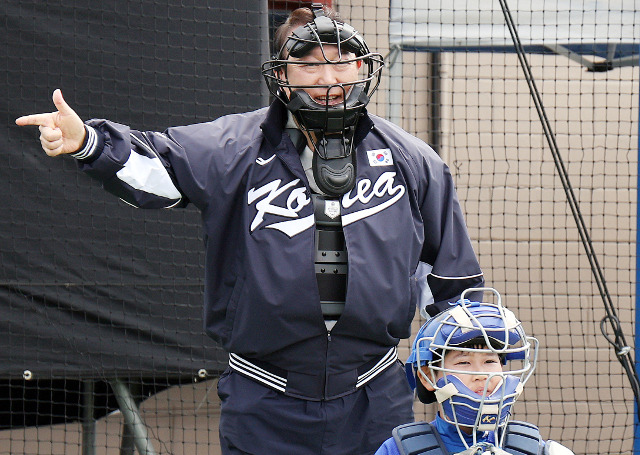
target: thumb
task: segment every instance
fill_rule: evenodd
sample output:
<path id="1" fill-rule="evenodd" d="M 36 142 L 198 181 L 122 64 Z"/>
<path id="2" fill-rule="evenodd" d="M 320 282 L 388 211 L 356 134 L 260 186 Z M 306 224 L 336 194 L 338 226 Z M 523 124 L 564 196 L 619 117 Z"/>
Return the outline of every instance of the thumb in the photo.
<path id="1" fill-rule="evenodd" d="M 60 89 L 56 89 L 53 93 L 52 98 L 54 104 L 61 115 L 71 115 L 76 113 L 66 102 L 63 97 L 62 93 Z"/>

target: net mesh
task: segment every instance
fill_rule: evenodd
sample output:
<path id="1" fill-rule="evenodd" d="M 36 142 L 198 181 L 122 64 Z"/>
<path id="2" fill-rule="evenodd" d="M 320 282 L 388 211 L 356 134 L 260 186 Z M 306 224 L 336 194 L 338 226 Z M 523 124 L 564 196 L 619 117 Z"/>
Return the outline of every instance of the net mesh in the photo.
<path id="1" fill-rule="evenodd" d="M 11 126 L 18 115 L 51 110 L 50 92 L 58 86 L 83 119 L 100 116 L 141 129 L 161 130 L 169 126 L 202 121 L 264 105 L 265 96 L 259 70 L 265 40 L 293 9 L 311 2 L 287 1 L 235 1 L 230 3 L 187 1 L 100 2 L 7 0 L 0 5 L 0 75 L 0 110 L 6 130 L 0 143 L 4 158 L 0 189 L 10 200 L 0 219 L 0 301 L 3 311 L 0 346 L 5 366 L 0 372 L 0 453 L 133 453 L 136 448 L 113 390 L 121 380 L 138 408 L 156 453 L 218 454 L 219 405 L 215 380 L 225 366 L 225 352 L 202 334 L 201 307 L 204 264 L 199 214 L 193 209 L 178 211 L 136 211 L 114 200 L 75 168 L 74 162 L 42 158 L 33 132 Z M 426 8 L 427 1 L 335 0 L 330 3 L 365 37 L 370 48 L 385 55 L 388 68 L 368 111 L 389 118 L 433 146 L 451 168 L 471 236 L 488 284 L 501 292 L 504 304 L 518 315 L 528 332 L 542 342 L 538 367 L 513 417 L 539 425 L 542 435 L 584 454 L 632 454 L 634 439 L 634 400 L 629 381 L 599 328 L 605 309 L 517 55 L 508 39 L 489 48 L 470 41 L 481 28 L 473 24 L 481 11 L 470 2 L 451 1 L 448 8 Z M 639 69 L 637 64 L 590 72 L 587 67 L 630 50 L 621 43 L 583 61 L 529 44 L 526 55 L 627 342 L 634 347 L 635 322 Z M 566 18 L 570 27 L 557 26 L 552 38 L 577 29 L 572 50 L 579 55 L 592 45 L 593 1 L 558 2 L 557 19 Z M 622 23 L 637 51 L 640 39 L 639 7 L 632 1 L 621 1 L 597 11 L 614 36 Z M 466 27 L 457 31 L 461 43 L 398 44 L 397 39 L 417 16 L 416 35 L 438 31 L 436 23 L 450 24 L 453 16 Z M 531 35 L 542 11 L 534 0 L 509 2 L 524 40 Z M 435 409 L 416 403 L 416 419 L 431 420 Z M 99 333 L 81 332 L 85 323 L 95 323 Z M 402 340 L 400 358 L 408 356 L 409 340 Z M 496 1 L 491 10 L 494 21 L 502 15 Z M 396 30 L 389 17 L 405 24 Z M 425 321 L 415 318 L 414 331 Z"/>

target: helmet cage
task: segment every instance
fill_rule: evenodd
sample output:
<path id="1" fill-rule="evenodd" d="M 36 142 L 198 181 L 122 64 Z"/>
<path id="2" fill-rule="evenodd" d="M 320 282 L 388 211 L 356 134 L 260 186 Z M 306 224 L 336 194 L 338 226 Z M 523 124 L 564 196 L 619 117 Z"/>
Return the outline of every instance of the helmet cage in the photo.
<path id="1" fill-rule="evenodd" d="M 537 360 L 538 342 L 535 338 L 526 336 L 521 323 L 512 312 L 502 306 L 499 294 L 493 288 L 475 289 L 494 292 L 497 296 L 497 304 L 473 302 L 462 299 L 454 306 L 428 321 L 420 330 L 414 343 L 412 352 L 407 362 L 407 372 L 410 382 L 414 388 L 420 376 L 435 390 L 433 394 L 442 406 L 444 418 L 455 425 L 462 441 L 466 443 L 460 427 L 473 428 L 473 444 L 477 444 L 477 431 L 495 431 L 500 437 L 495 441 L 501 448 L 504 432 L 499 430 L 505 427 L 511 415 L 511 408 L 523 390 L 524 386 L 534 371 Z M 468 371 L 445 367 L 444 358 L 449 351 L 478 352 L 497 354 L 505 366 L 509 361 L 509 367 L 498 372 Z M 483 393 L 476 393 L 463 384 L 458 375 L 487 375 Z M 492 379 L 498 377 L 500 382 L 489 395 L 488 387 Z M 428 365 L 434 377 L 424 372 L 421 367 Z"/>
<path id="2" fill-rule="evenodd" d="M 296 118 L 301 128 L 308 131 L 340 134 L 356 124 L 361 112 L 367 105 L 372 95 L 379 86 L 382 68 L 384 64 L 381 54 L 370 52 L 364 40 L 356 30 L 348 24 L 336 21 L 325 16 L 322 8 L 314 9 L 314 20 L 297 28 L 288 36 L 275 57 L 262 65 L 262 72 L 270 92 L 287 106 Z M 293 62 L 288 57 L 299 58 L 305 56 L 316 46 L 320 48 L 325 62 L 313 62 L 295 61 L 296 65 L 350 64 L 356 62 L 362 62 L 362 76 L 357 80 L 345 83 L 318 85 L 296 85 L 289 82 L 287 71 L 287 66 Z M 343 102 L 338 105 L 329 105 L 327 95 L 327 103 L 322 104 L 304 95 L 304 89 L 323 88 L 328 92 L 336 86 L 344 91 Z M 339 56 L 335 59 L 330 59 L 325 51 L 325 45 L 337 46 Z M 352 53 L 355 57 L 347 59 Z"/>

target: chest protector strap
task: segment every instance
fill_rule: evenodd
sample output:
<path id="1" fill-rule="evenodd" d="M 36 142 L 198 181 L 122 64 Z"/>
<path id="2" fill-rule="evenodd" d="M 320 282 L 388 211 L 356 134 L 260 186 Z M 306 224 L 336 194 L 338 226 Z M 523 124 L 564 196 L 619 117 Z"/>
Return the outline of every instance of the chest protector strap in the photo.
<path id="1" fill-rule="evenodd" d="M 544 443 L 541 437 L 538 427 L 530 423 L 518 421 L 512 421 L 507 424 L 503 450 L 511 454 L 522 455 L 539 455 L 543 454 L 544 447 Z"/>
<path id="2" fill-rule="evenodd" d="M 312 194 L 316 224 L 316 234 L 315 243 L 316 247 L 315 262 L 315 268 L 324 319 L 337 319 L 342 314 L 346 300 L 347 278 L 348 265 L 347 260 L 347 252 L 340 214 L 340 203 L 338 199 L 315 194 Z"/>
<path id="3" fill-rule="evenodd" d="M 396 427 L 392 433 L 401 455 L 450 455 L 435 428 L 427 422 L 416 422 Z M 536 426 L 526 422 L 512 421 L 507 424 L 503 450 L 510 454 L 517 455 L 544 455 L 544 443 Z"/>
<path id="4" fill-rule="evenodd" d="M 400 455 L 449 455 L 449 452 L 445 446 L 439 434 L 431 424 L 426 422 L 415 422 L 395 427 L 392 433 L 398 447 Z"/>

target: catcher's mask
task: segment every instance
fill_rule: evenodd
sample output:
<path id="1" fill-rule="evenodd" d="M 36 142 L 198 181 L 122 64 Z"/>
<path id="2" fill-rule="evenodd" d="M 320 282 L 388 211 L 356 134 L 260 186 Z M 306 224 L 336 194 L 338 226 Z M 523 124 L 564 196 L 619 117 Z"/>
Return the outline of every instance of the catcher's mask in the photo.
<path id="1" fill-rule="evenodd" d="M 422 326 L 415 338 L 410 355 L 405 364 L 408 379 L 412 387 L 417 389 L 418 398 L 425 403 L 440 402 L 444 414 L 443 418 L 456 426 L 463 442 L 462 427 L 473 428 L 474 445 L 477 431 L 495 431 L 497 436 L 505 433 L 498 431 L 505 427 L 511 414 L 511 407 L 522 392 L 524 386 L 534 370 L 537 359 L 538 342 L 535 338 L 526 336 L 521 323 L 512 312 L 502 306 L 500 294 L 493 288 L 475 288 L 466 290 L 459 301 L 450 308 L 433 317 Z M 503 365 L 510 365 L 497 371 L 470 371 L 455 366 L 445 366 L 445 356 L 453 351 L 496 354 Z M 468 388 L 460 379 L 460 375 L 487 375 L 483 393 L 477 393 Z M 472 302 L 463 298 L 468 291 L 489 291 L 495 293 L 497 303 Z M 496 386 L 489 390 L 489 383 L 499 379 Z M 432 374 L 424 373 L 422 366 L 428 366 Z M 496 442 L 500 447 L 502 442 L 497 438 Z M 424 378 L 427 388 L 419 378 Z"/>
<path id="2" fill-rule="evenodd" d="M 271 93 L 282 102 L 293 115 L 301 129 L 307 134 L 314 146 L 313 171 L 316 182 L 320 190 L 330 196 L 339 196 L 351 190 L 355 184 L 356 168 L 353 139 L 356 126 L 373 93 L 379 85 L 383 61 L 381 54 L 370 52 L 364 40 L 355 29 L 348 24 L 334 20 L 325 16 L 322 4 L 312 4 L 314 20 L 293 30 L 272 60 L 263 63 L 262 72 Z M 317 47 L 321 50 L 324 62 L 295 61 L 295 65 L 328 65 L 357 63 L 360 69 L 358 79 L 348 82 L 323 85 L 292 85 L 287 74 L 287 65 L 292 63 L 289 57 L 302 58 Z M 313 99 L 304 89 L 325 89 L 327 94 L 324 104 Z M 330 104 L 329 92 L 337 88 L 343 91 L 342 102 L 336 105 Z M 338 58 L 331 59 L 325 51 L 326 46 L 337 46 Z"/>

